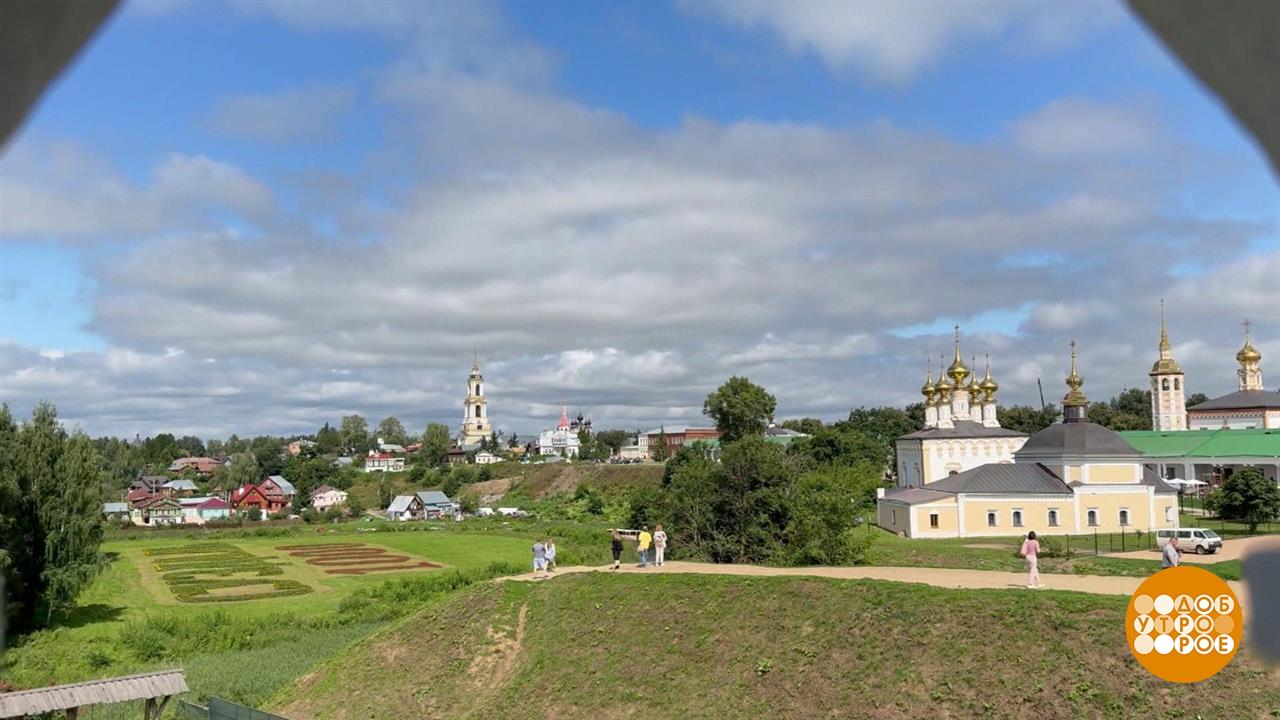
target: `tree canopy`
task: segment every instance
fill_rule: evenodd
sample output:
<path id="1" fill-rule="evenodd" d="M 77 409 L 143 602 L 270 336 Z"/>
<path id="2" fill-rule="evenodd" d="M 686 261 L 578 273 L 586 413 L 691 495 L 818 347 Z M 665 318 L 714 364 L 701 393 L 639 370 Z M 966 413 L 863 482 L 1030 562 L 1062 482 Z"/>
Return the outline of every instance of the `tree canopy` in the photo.
<path id="1" fill-rule="evenodd" d="M 450 430 L 446 425 L 439 423 L 429 423 L 422 436 L 422 447 L 419 453 L 422 462 L 431 467 L 443 467 L 447 462 L 451 441 Z"/>
<path id="2" fill-rule="evenodd" d="M 744 377 L 733 376 L 716 390 L 709 394 L 704 402 L 703 413 L 714 421 L 724 443 L 732 442 L 748 436 L 763 434 L 773 417 L 776 407 L 776 398 L 764 389 Z"/>
<path id="3" fill-rule="evenodd" d="M 408 435 L 401 421 L 392 415 L 383 419 L 379 424 L 375 435 L 385 443 L 403 445 L 408 444 Z"/>
<path id="4" fill-rule="evenodd" d="M 0 570 L 5 577 L 6 613 L 12 630 L 27 630 L 42 621 L 47 624 L 55 612 L 69 607 L 102 566 L 101 493 L 98 480 L 99 460 L 92 441 L 80 432 L 69 435 L 56 420 L 56 409 L 43 402 L 34 408 L 31 420 L 17 427 L 6 405 L 0 405 Z"/>
<path id="5" fill-rule="evenodd" d="M 1280 519 L 1280 488 L 1273 482 L 1266 479 L 1261 470 L 1255 467 L 1245 467 L 1231 474 L 1214 493 L 1213 501 L 1222 517 L 1247 522 L 1250 532 L 1254 532 L 1259 524 Z"/>
<path id="6" fill-rule="evenodd" d="M 1049 404 L 1043 409 L 1026 406 L 1012 406 L 1002 407 L 999 411 L 999 417 L 1000 425 L 1005 428 L 1029 434 L 1033 434 L 1053 424 L 1057 419 L 1059 412 L 1055 405 Z"/>

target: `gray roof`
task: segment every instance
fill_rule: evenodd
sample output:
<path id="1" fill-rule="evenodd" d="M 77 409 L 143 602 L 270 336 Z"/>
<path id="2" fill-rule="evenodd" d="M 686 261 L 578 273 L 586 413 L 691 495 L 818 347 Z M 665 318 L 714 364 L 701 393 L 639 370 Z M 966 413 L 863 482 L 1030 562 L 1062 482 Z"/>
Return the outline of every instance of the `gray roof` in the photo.
<path id="1" fill-rule="evenodd" d="M 1140 484 L 1144 486 L 1154 485 L 1156 494 L 1177 494 L 1178 490 L 1174 487 L 1168 484 L 1154 471 L 1149 468 L 1144 468 L 1143 476 Z"/>
<path id="2" fill-rule="evenodd" d="M 130 512 L 130 505 L 126 502 L 105 502 L 103 505 L 103 514 L 114 514 L 118 513 L 122 514 L 126 514 Z"/>
<path id="3" fill-rule="evenodd" d="M 196 490 L 197 488 L 196 484 L 191 480 L 187 479 L 176 479 L 164 483 L 164 487 L 168 487 L 175 490 Z"/>
<path id="4" fill-rule="evenodd" d="M 172 696 L 189 690 L 182 670 L 168 670 L 64 685 L 60 685 L 0 694 L 0 718 L 16 718 L 43 713 L 56 712 L 84 706 Z"/>
<path id="5" fill-rule="evenodd" d="M 387 513 L 400 513 L 409 511 L 415 498 L 414 494 L 395 497 L 390 505 L 387 509 Z"/>
<path id="6" fill-rule="evenodd" d="M 272 475 L 267 478 L 274 481 L 284 494 L 289 495 L 296 494 L 296 488 L 288 481 L 283 477 L 279 475 Z"/>
<path id="7" fill-rule="evenodd" d="M 1187 407 L 1188 412 L 1214 410 L 1248 409 L 1261 408 L 1280 408 L 1280 392 L 1263 390 L 1242 390 Z"/>
<path id="8" fill-rule="evenodd" d="M 1015 453 L 1015 457 L 1025 454 L 1036 456 L 1045 455 L 1126 457 L 1143 458 L 1142 453 L 1135 448 L 1116 432 L 1091 422 L 1061 422 L 1050 426 L 1032 435 L 1022 447 Z"/>
<path id="9" fill-rule="evenodd" d="M 417 493 L 417 496 L 424 505 L 451 505 L 452 501 L 448 498 L 446 494 L 440 491 L 422 491 Z"/>
<path id="10" fill-rule="evenodd" d="M 918 487 L 910 487 L 908 488 L 895 488 L 886 491 L 883 499 L 901 502 L 909 504 L 920 504 L 954 497 L 953 493 L 937 491 Z"/>
<path id="11" fill-rule="evenodd" d="M 955 421 L 953 428 L 929 428 L 904 435 L 899 439 L 938 439 L 961 438 L 1012 437 L 1026 437 L 1025 433 L 1001 427 L 987 427 L 979 422 L 965 420 Z"/>
<path id="12" fill-rule="evenodd" d="M 1023 463 L 1019 464 L 997 463 L 985 465 L 923 485 L 923 489 L 948 493 L 1048 494 L 1071 494 L 1071 489 L 1057 475 L 1038 463 Z"/>

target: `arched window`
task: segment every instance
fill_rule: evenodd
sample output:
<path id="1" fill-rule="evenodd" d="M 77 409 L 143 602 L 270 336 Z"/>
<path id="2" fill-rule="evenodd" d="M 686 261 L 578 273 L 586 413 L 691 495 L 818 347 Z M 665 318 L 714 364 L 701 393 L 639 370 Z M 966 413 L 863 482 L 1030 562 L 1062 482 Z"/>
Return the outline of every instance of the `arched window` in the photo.
<path id="1" fill-rule="evenodd" d="M 1161 380 L 1161 389 L 1165 391 L 1169 391 L 1169 382 L 1167 378 Z"/>
<path id="2" fill-rule="evenodd" d="M 997 524 L 997 514 L 993 511 L 989 511 L 987 514 L 987 522 L 989 527 L 995 527 Z"/>
<path id="3" fill-rule="evenodd" d="M 1119 524 L 1123 527 L 1129 524 L 1129 509 L 1119 509 Z"/>
<path id="4" fill-rule="evenodd" d="M 1096 527 L 1098 525 L 1097 518 L 1097 511 L 1092 509 L 1087 511 L 1087 525 Z"/>
<path id="5" fill-rule="evenodd" d="M 1017 527 L 1021 527 L 1023 523 L 1022 522 L 1022 510 L 1014 510 L 1012 513 L 1013 526 Z"/>
<path id="6" fill-rule="evenodd" d="M 480 395 L 481 393 L 481 386 L 478 384 L 476 384 L 475 389 L 475 395 Z"/>
<path id="7" fill-rule="evenodd" d="M 475 417 L 477 418 L 481 417 L 481 408 L 479 405 L 475 406 Z"/>
<path id="8" fill-rule="evenodd" d="M 1058 511 L 1055 509 L 1049 509 L 1048 512 L 1048 525 L 1055 528 L 1058 524 Z"/>
<path id="9" fill-rule="evenodd" d="M 1180 385 L 1180 378 L 1174 378 L 1174 382 L 1173 386 L 1175 391 L 1181 390 Z"/>

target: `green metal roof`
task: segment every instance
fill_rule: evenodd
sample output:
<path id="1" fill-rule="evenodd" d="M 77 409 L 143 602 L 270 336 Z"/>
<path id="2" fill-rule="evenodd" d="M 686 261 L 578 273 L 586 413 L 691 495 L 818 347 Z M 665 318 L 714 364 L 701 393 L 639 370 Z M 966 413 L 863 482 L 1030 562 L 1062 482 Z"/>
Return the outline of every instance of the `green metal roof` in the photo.
<path id="1" fill-rule="evenodd" d="M 1186 457 L 1212 458 L 1219 457 L 1255 457 L 1280 458 L 1280 429 L 1217 429 L 1219 430 L 1161 431 L 1127 431 L 1119 433 L 1128 442 L 1149 458 Z"/>

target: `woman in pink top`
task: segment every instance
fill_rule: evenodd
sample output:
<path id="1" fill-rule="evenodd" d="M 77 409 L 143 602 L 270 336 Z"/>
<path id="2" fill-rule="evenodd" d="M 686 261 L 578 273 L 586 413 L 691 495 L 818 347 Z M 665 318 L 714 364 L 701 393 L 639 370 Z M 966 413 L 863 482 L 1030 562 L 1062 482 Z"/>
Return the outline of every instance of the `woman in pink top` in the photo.
<path id="1" fill-rule="evenodd" d="M 1038 565 L 1038 555 L 1040 547 L 1035 531 L 1028 532 L 1028 534 L 1021 547 L 1019 554 L 1025 557 L 1027 561 L 1029 574 L 1028 588 L 1032 588 L 1041 587 L 1039 580 Z"/>

